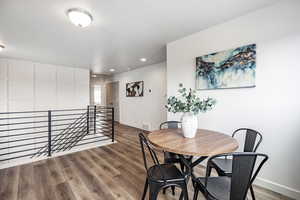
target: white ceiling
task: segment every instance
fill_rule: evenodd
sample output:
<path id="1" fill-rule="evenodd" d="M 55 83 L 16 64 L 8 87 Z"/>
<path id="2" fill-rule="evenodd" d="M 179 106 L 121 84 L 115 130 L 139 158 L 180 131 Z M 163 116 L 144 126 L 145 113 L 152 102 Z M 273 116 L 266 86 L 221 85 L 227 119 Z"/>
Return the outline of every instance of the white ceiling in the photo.
<path id="1" fill-rule="evenodd" d="M 277 0 L 164 0 L 49 0 L 0 0 L 0 42 L 6 45 L 6 50 L 0 53 L 0 57 L 6 57 L 26 59 L 38 62 L 80 67 L 90 68 L 96 73 L 107 73 L 110 68 L 115 68 L 117 73 L 126 70 L 160 62 L 166 60 L 166 44 L 172 41 L 214 25 L 269 5 L 276 2 Z M 66 10 L 76 7 L 87 9 L 93 16 L 94 20 L 91 26 L 83 29 L 73 26 L 66 16 Z M 148 60 L 145 64 L 138 60 L 145 56 Z"/>

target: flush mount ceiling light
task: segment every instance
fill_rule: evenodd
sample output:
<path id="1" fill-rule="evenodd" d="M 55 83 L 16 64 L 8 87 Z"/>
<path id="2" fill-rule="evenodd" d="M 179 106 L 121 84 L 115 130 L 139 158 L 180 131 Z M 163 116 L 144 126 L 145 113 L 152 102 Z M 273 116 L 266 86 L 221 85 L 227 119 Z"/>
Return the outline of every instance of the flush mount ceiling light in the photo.
<path id="1" fill-rule="evenodd" d="M 88 12 L 82 9 L 76 8 L 72 8 L 67 11 L 67 14 L 71 22 L 75 25 L 83 28 L 88 26 L 92 23 L 93 19 L 92 15 Z"/>
<path id="2" fill-rule="evenodd" d="M 5 46 L 0 44 L 0 52 L 4 50 L 5 48 Z"/>
<path id="3" fill-rule="evenodd" d="M 140 58 L 141 63 L 142 62 L 146 62 L 148 60 L 145 58 Z"/>
<path id="4" fill-rule="evenodd" d="M 108 71 L 113 72 L 115 71 L 115 69 L 111 69 Z"/>

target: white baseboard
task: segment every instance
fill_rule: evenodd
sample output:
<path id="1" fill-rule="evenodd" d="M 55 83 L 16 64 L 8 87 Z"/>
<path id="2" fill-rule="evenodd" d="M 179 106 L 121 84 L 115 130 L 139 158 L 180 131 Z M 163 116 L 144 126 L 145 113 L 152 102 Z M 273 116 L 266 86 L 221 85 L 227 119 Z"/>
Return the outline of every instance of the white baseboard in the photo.
<path id="1" fill-rule="evenodd" d="M 255 181 L 254 185 L 256 185 L 264 188 L 275 192 L 291 198 L 296 200 L 300 199 L 300 191 L 283 185 L 261 178 L 259 176 Z"/>
<path id="2" fill-rule="evenodd" d="M 117 143 L 115 140 L 114 142 L 108 141 L 104 141 L 100 144 L 96 145 L 89 145 L 82 148 L 74 149 L 65 152 L 61 152 L 53 154 L 51 157 L 46 157 L 38 158 L 28 159 L 20 160 L 15 162 L 11 162 L 0 165 L 0 169 L 3 169 L 17 166 L 27 164 L 32 163 L 43 160 L 50 159 L 52 158 L 61 156 L 86 150 L 95 148 L 112 144 Z"/>

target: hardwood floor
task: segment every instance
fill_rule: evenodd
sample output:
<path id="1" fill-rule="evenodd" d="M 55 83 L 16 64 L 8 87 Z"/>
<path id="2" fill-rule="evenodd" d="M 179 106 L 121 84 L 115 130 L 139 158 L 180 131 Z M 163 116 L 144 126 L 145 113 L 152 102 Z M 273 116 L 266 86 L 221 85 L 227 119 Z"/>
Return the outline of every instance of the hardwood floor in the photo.
<path id="1" fill-rule="evenodd" d="M 120 125 L 116 127 L 117 143 L 107 146 L 49 159 L 29 164 L 11 168 L 0 170 L 0 199 L 3 200 L 108 200 L 112 199 L 135 200 L 140 199 L 143 189 L 145 178 L 145 170 L 143 164 L 137 135 L 140 130 Z M 269 191 L 259 188 L 255 188 L 256 195 L 258 200 L 287 200 L 287 198 Z M 173 197 L 169 189 L 166 195 L 160 194 L 158 199 L 170 200 L 179 199 L 180 190 L 176 189 L 176 196 Z M 200 175 L 204 175 L 205 168 L 199 167 L 195 171 Z M 193 190 L 191 185 L 189 185 L 189 194 L 191 200 L 193 195 Z M 198 199 L 204 199 L 200 193 Z"/>

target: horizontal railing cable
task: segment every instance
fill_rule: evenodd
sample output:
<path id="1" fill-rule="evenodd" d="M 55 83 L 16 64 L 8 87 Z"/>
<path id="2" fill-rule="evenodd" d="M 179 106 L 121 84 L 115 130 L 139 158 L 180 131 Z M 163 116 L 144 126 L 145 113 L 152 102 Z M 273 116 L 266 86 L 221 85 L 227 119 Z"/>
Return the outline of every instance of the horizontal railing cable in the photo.
<path id="1" fill-rule="evenodd" d="M 0 167 L 3 161 L 4 162 L 21 159 L 29 159 L 42 156 L 44 157 L 61 152 L 70 151 L 71 149 L 85 145 L 98 145 L 104 141 L 114 141 L 114 109 L 111 107 L 93 106 L 89 106 L 85 109 L 69 109 L 61 110 L 39 111 L 9 112 L 4 112 L 0 113 Z"/>

